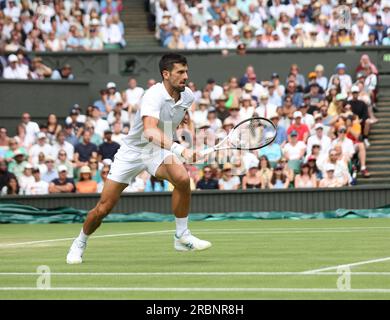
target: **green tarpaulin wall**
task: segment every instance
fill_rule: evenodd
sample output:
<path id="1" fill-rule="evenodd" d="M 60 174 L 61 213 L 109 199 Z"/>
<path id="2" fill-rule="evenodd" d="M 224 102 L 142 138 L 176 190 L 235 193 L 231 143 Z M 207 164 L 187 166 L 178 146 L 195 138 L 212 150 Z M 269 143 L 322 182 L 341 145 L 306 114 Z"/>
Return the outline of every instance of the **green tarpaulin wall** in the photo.
<path id="1" fill-rule="evenodd" d="M 195 213 L 190 215 L 190 219 L 194 221 L 209 220 L 239 220 L 262 219 L 290 219 L 294 220 L 307 219 L 354 218 L 390 218 L 390 206 L 386 206 L 381 208 L 373 209 L 355 210 L 341 209 L 330 211 L 310 213 L 290 212 L 245 212 L 223 213 L 215 213 L 211 214 L 203 213 Z M 0 204 L 0 223 L 79 223 L 84 221 L 87 211 L 66 207 L 50 209 L 42 209 L 24 205 L 12 204 Z M 150 222 L 173 221 L 173 215 L 147 212 L 146 212 L 126 214 L 112 213 L 105 218 L 104 222 Z"/>

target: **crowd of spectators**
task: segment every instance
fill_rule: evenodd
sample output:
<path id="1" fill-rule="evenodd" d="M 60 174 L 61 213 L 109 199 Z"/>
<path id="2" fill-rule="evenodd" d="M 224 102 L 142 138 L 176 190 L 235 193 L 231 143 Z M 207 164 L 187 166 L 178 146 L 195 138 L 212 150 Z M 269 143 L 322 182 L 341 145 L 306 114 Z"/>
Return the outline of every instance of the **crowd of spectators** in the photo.
<path id="1" fill-rule="evenodd" d="M 192 0 L 188 1 L 178 0 L 150 0 L 151 11 L 155 17 L 156 35 L 162 46 L 172 49 L 236 49 L 240 44 L 248 48 L 314 47 L 365 46 L 390 45 L 390 0 L 346 0 L 342 1 L 334 0 L 291 0 L 287 1 L 277 0 Z M 347 14 L 340 12 L 340 4 L 348 7 Z M 345 19 L 350 17 L 349 21 Z"/>
<path id="2" fill-rule="evenodd" d="M 43 0 L 39 1 L 33 0 L 0 0 L 0 51 L 15 52 L 19 50 L 43 52 L 70 51 L 97 51 L 105 49 L 123 48 L 126 44 L 124 38 L 124 25 L 119 15 L 122 9 L 122 0 L 116 0 Z"/>
<path id="3" fill-rule="evenodd" d="M 258 79 L 254 67 L 249 65 L 243 74 L 220 84 L 210 77 L 205 84 L 187 83 L 196 98 L 176 132 L 176 140 L 188 147 L 199 151 L 220 142 L 238 122 L 255 115 L 268 118 L 277 126 L 277 139 L 270 145 L 257 151 L 247 152 L 232 150 L 219 151 L 209 156 L 205 163 L 185 164 L 191 179 L 191 189 L 219 189 L 226 190 L 258 188 L 294 188 L 338 187 L 356 184 L 357 171 L 364 179 L 369 177 L 366 161 L 366 149 L 370 147 L 369 136 L 370 129 L 378 120 L 375 116 L 377 70 L 367 55 L 363 55 L 356 70 L 348 70 L 343 62 L 336 65 L 333 74 L 328 78 L 322 65 L 317 65 L 313 71 L 306 75 L 302 75 L 297 64 L 291 65 L 287 78 L 283 79 L 274 72 L 269 79 Z M 108 82 L 95 101 L 84 110 L 77 104 L 72 107 L 64 122 L 60 123 L 55 114 L 48 115 L 46 123 L 37 124 L 27 112 L 23 114 L 15 137 L 10 137 L 5 127 L 0 128 L 0 189 L 2 194 L 38 194 L 66 192 L 101 192 L 115 154 L 122 143 L 122 138 L 129 132 L 145 91 L 157 82 L 153 79 L 148 80 L 146 88 L 140 87 L 135 78 L 129 78 L 127 89 L 121 90 L 112 82 Z M 174 188 L 166 181 L 161 181 L 143 172 L 126 188 L 124 192 L 156 191 L 169 191 Z"/>

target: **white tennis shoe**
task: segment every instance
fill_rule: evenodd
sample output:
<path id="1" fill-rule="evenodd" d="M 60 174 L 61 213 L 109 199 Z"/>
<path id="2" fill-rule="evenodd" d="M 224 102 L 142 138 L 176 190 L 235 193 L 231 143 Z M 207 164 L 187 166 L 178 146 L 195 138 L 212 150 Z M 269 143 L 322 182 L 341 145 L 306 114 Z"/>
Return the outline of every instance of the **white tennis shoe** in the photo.
<path id="1" fill-rule="evenodd" d="M 81 264 L 82 262 L 82 257 L 87 245 L 86 242 L 79 241 L 78 239 L 75 239 L 72 244 L 68 253 L 67 256 L 66 260 L 67 264 Z"/>
<path id="2" fill-rule="evenodd" d="M 191 232 L 187 229 L 180 237 L 174 236 L 174 248 L 178 251 L 198 251 L 205 250 L 211 247 L 213 245 L 209 242 L 204 240 L 199 239 L 191 234 Z"/>

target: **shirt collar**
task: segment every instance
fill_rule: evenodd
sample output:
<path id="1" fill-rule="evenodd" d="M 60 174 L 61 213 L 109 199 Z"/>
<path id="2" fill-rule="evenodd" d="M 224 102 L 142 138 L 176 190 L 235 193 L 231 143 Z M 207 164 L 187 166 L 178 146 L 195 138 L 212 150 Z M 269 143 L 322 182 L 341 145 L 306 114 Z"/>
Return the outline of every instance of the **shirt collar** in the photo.
<path id="1" fill-rule="evenodd" d="M 161 84 L 161 85 L 163 89 L 164 99 L 167 101 L 173 101 L 175 105 L 177 105 L 181 103 L 182 101 L 182 93 L 180 93 L 180 97 L 178 101 L 176 103 L 174 99 L 171 95 L 170 95 L 166 89 L 166 88 L 162 81 Z"/>

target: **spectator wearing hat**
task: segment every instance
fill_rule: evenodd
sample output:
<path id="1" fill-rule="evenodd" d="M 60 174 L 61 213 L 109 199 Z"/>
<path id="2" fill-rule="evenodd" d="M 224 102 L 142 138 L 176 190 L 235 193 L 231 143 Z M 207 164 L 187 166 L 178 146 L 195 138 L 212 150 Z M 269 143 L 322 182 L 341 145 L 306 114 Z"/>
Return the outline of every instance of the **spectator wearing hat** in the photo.
<path id="1" fill-rule="evenodd" d="M 16 138 L 9 138 L 8 143 L 8 149 L 0 159 L 4 159 L 4 160 L 9 163 L 14 160 L 13 159 L 16 152 L 21 152 L 27 159 L 28 154 L 26 150 L 23 146 L 19 146 L 18 141 Z"/>
<path id="2" fill-rule="evenodd" d="M 324 178 L 320 181 L 319 186 L 321 188 L 340 187 L 344 186 L 345 184 L 343 180 L 342 182 L 342 179 L 335 177 L 334 173 L 335 171 L 335 166 L 332 164 L 328 163 L 325 167 L 324 169 L 325 173 Z"/>
<path id="3" fill-rule="evenodd" d="M 40 131 L 37 135 L 37 143 L 33 144 L 29 151 L 29 156 L 30 160 L 33 164 L 37 164 L 38 162 L 38 156 L 41 152 L 45 154 L 45 156 L 49 156 L 49 155 L 53 157 L 54 155 L 53 147 L 47 142 L 47 137 L 45 133 Z"/>
<path id="4" fill-rule="evenodd" d="M 306 143 L 307 140 L 310 132 L 308 126 L 302 123 L 302 118 L 303 116 L 301 111 L 295 111 L 293 115 L 293 119 L 294 119 L 293 123 L 289 126 L 287 130 L 287 134 L 290 135 L 294 130 L 297 134 L 297 140 Z"/>
<path id="5" fill-rule="evenodd" d="M 306 149 L 307 154 L 310 154 L 314 145 L 318 145 L 321 146 L 320 152 L 323 156 L 327 155 L 329 150 L 331 146 L 331 139 L 325 134 L 324 133 L 324 126 L 321 122 L 317 122 L 314 127 L 315 134 L 312 135 L 308 138 L 307 143 L 307 151 Z M 322 119 L 320 114 L 317 117 L 317 119 Z"/>
<path id="6" fill-rule="evenodd" d="M 207 121 L 208 110 L 209 106 L 209 102 L 207 99 L 201 98 L 203 99 L 200 99 L 196 110 L 193 112 L 192 119 L 193 123 L 194 121 L 195 126 L 197 126 L 201 123 L 203 123 Z"/>
<path id="7" fill-rule="evenodd" d="M 259 175 L 258 161 L 253 161 L 249 163 L 249 165 L 248 170 L 243 178 L 242 183 L 242 188 L 243 190 L 252 189 L 258 189 L 262 188 L 264 189 L 265 187 L 262 182 L 262 178 L 260 174 Z"/>
<path id="8" fill-rule="evenodd" d="M 111 82 L 108 82 L 106 86 L 107 92 L 107 103 L 112 107 L 110 108 L 114 108 L 115 104 L 120 101 L 121 102 L 123 102 L 122 97 L 122 96 L 118 90 L 117 91 L 117 87 L 115 83 L 110 81 Z M 107 112 L 112 111 L 106 109 Z"/>
<path id="9" fill-rule="evenodd" d="M 217 118 L 222 122 L 224 122 L 226 118 L 228 118 L 230 115 L 229 110 L 227 110 L 226 105 L 227 97 L 223 94 L 217 98 L 215 102 L 216 114 Z"/>
<path id="10" fill-rule="evenodd" d="M 120 147 L 120 145 L 112 140 L 112 133 L 111 129 L 108 129 L 104 131 L 104 142 L 99 146 L 98 157 L 99 161 L 103 160 L 104 159 L 111 159 L 113 162 L 114 156 Z"/>
<path id="11" fill-rule="evenodd" d="M 237 176 L 233 176 L 233 175 L 232 171 L 233 167 L 231 163 L 224 163 L 222 171 L 222 175 L 218 182 L 220 191 L 221 190 L 237 190 L 240 186 L 240 180 Z"/>
<path id="12" fill-rule="evenodd" d="M 342 93 L 347 94 L 352 86 L 352 81 L 351 76 L 346 73 L 346 65 L 343 63 L 338 63 L 336 67 L 336 74 L 332 75 L 330 79 L 329 80 L 330 83 L 333 84 L 333 78 L 337 76 L 338 77 L 340 81 L 340 85 L 341 91 Z"/>
<path id="13" fill-rule="evenodd" d="M 32 165 L 28 163 L 26 163 L 23 170 L 22 174 L 18 177 L 18 180 L 20 188 L 21 194 L 26 194 L 26 189 L 28 185 L 29 184 L 34 182 L 35 180 L 32 174 Z"/>
<path id="14" fill-rule="evenodd" d="M 91 132 L 87 130 L 85 130 L 83 134 L 82 142 L 76 145 L 75 147 L 74 158 L 74 162 L 77 168 L 79 168 L 85 165 L 87 165 L 88 161 L 91 157 L 91 156 L 96 157 L 98 152 L 98 148 L 95 144 L 91 143 Z"/>
<path id="15" fill-rule="evenodd" d="M 189 41 L 187 45 L 186 44 L 186 49 L 192 49 L 190 50 L 197 49 L 207 49 L 208 47 L 207 43 L 205 42 L 201 39 L 201 35 L 199 31 L 195 31 L 193 34 L 193 40 Z"/>
<path id="16" fill-rule="evenodd" d="M 71 66 L 69 64 L 65 64 L 59 69 L 57 69 L 53 70 L 51 77 L 52 80 L 74 80 L 75 78 L 75 76 L 73 75 Z"/>
<path id="17" fill-rule="evenodd" d="M 244 120 L 249 118 L 253 117 L 254 113 L 255 113 L 255 109 L 252 105 L 252 97 L 249 95 L 251 94 L 243 93 L 240 100 L 239 111 L 240 119 Z"/>
<path id="18" fill-rule="evenodd" d="M 358 86 L 354 85 L 351 89 L 352 99 L 347 102 L 351 105 L 351 109 L 354 114 L 357 115 L 361 122 L 363 134 L 363 139 L 367 147 L 368 145 L 369 147 L 368 137 L 370 129 L 371 123 L 369 119 L 369 115 L 368 108 L 367 104 L 363 101 L 359 99 L 359 95 L 360 91 Z"/>
<path id="19" fill-rule="evenodd" d="M 74 181 L 72 178 L 68 178 L 67 175 L 67 167 L 65 166 L 60 165 L 58 168 L 58 178 L 57 178 L 50 182 L 49 187 L 49 193 L 71 193 L 75 192 L 75 186 Z"/>
<path id="20" fill-rule="evenodd" d="M 328 85 L 328 81 L 327 77 L 324 76 L 324 68 L 321 64 L 317 64 L 319 65 L 316 65 L 315 70 L 316 78 L 316 82 L 319 84 L 323 91 L 325 91 L 326 90 Z"/>
<path id="21" fill-rule="evenodd" d="M 50 78 L 52 74 L 52 69 L 44 64 L 43 65 L 43 61 L 41 57 L 36 57 L 34 58 L 33 58 L 31 63 L 30 78 L 33 79 L 41 79 Z"/>
<path id="22" fill-rule="evenodd" d="M 283 126 L 279 125 L 280 117 L 278 113 L 277 112 L 269 115 L 269 119 L 272 121 L 276 128 L 276 137 L 274 142 L 283 147 L 284 145 L 287 141 L 287 135 L 286 130 Z"/>
<path id="23" fill-rule="evenodd" d="M 283 156 L 289 161 L 301 161 L 306 151 L 306 144 L 302 141 L 298 140 L 298 132 L 294 130 L 289 133 L 290 138 L 288 143 L 283 147 Z"/>
<path id="24" fill-rule="evenodd" d="M 82 166 L 80 170 L 80 178 L 78 182 L 76 184 L 76 192 L 79 193 L 96 193 L 97 191 L 97 182 L 93 180 L 92 179 L 92 175 L 91 170 L 89 166 Z"/>
<path id="25" fill-rule="evenodd" d="M 83 48 L 87 51 L 100 51 L 104 49 L 104 45 L 100 32 L 100 21 L 97 19 L 92 19 L 89 25 L 88 35 L 84 40 L 83 44 Z"/>
<path id="26" fill-rule="evenodd" d="M 18 57 L 14 54 L 10 54 L 8 57 L 8 61 L 9 65 L 4 69 L 3 74 L 3 78 L 6 79 L 28 79 L 28 68 L 26 73 L 26 70 L 18 65 Z"/>
<path id="27" fill-rule="evenodd" d="M 29 183 L 26 187 L 25 192 L 26 195 L 45 195 L 49 193 L 49 183 L 41 179 L 40 172 L 39 168 L 33 168 L 32 171 L 32 175 L 34 178 L 34 182 Z"/>
<path id="28" fill-rule="evenodd" d="M 270 103 L 269 100 L 268 92 L 266 91 L 260 93 L 259 102 L 259 104 L 257 108 L 256 109 L 256 114 L 261 117 L 268 118 L 270 114 L 272 114 L 276 113 L 277 107 L 277 106 Z"/>
<path id="29" fill-rule="evenodd" d="M 58 178 L 58 173 L 56 169 L 55 162 L 55 158 L 49 155 L 45 157 L 46 172 L 42 175 L 42 180 L 48 183 L 49 183 L 55 179 Z"/>
<path id="30" fill-rule="evenodd" d="M 235 126 L 244 119 L 241 118 L 240 113 L 240 106 L 232 105 L 229 109 L 229 117 L 226 118 L 226 120 L 230 121 Z"/>

